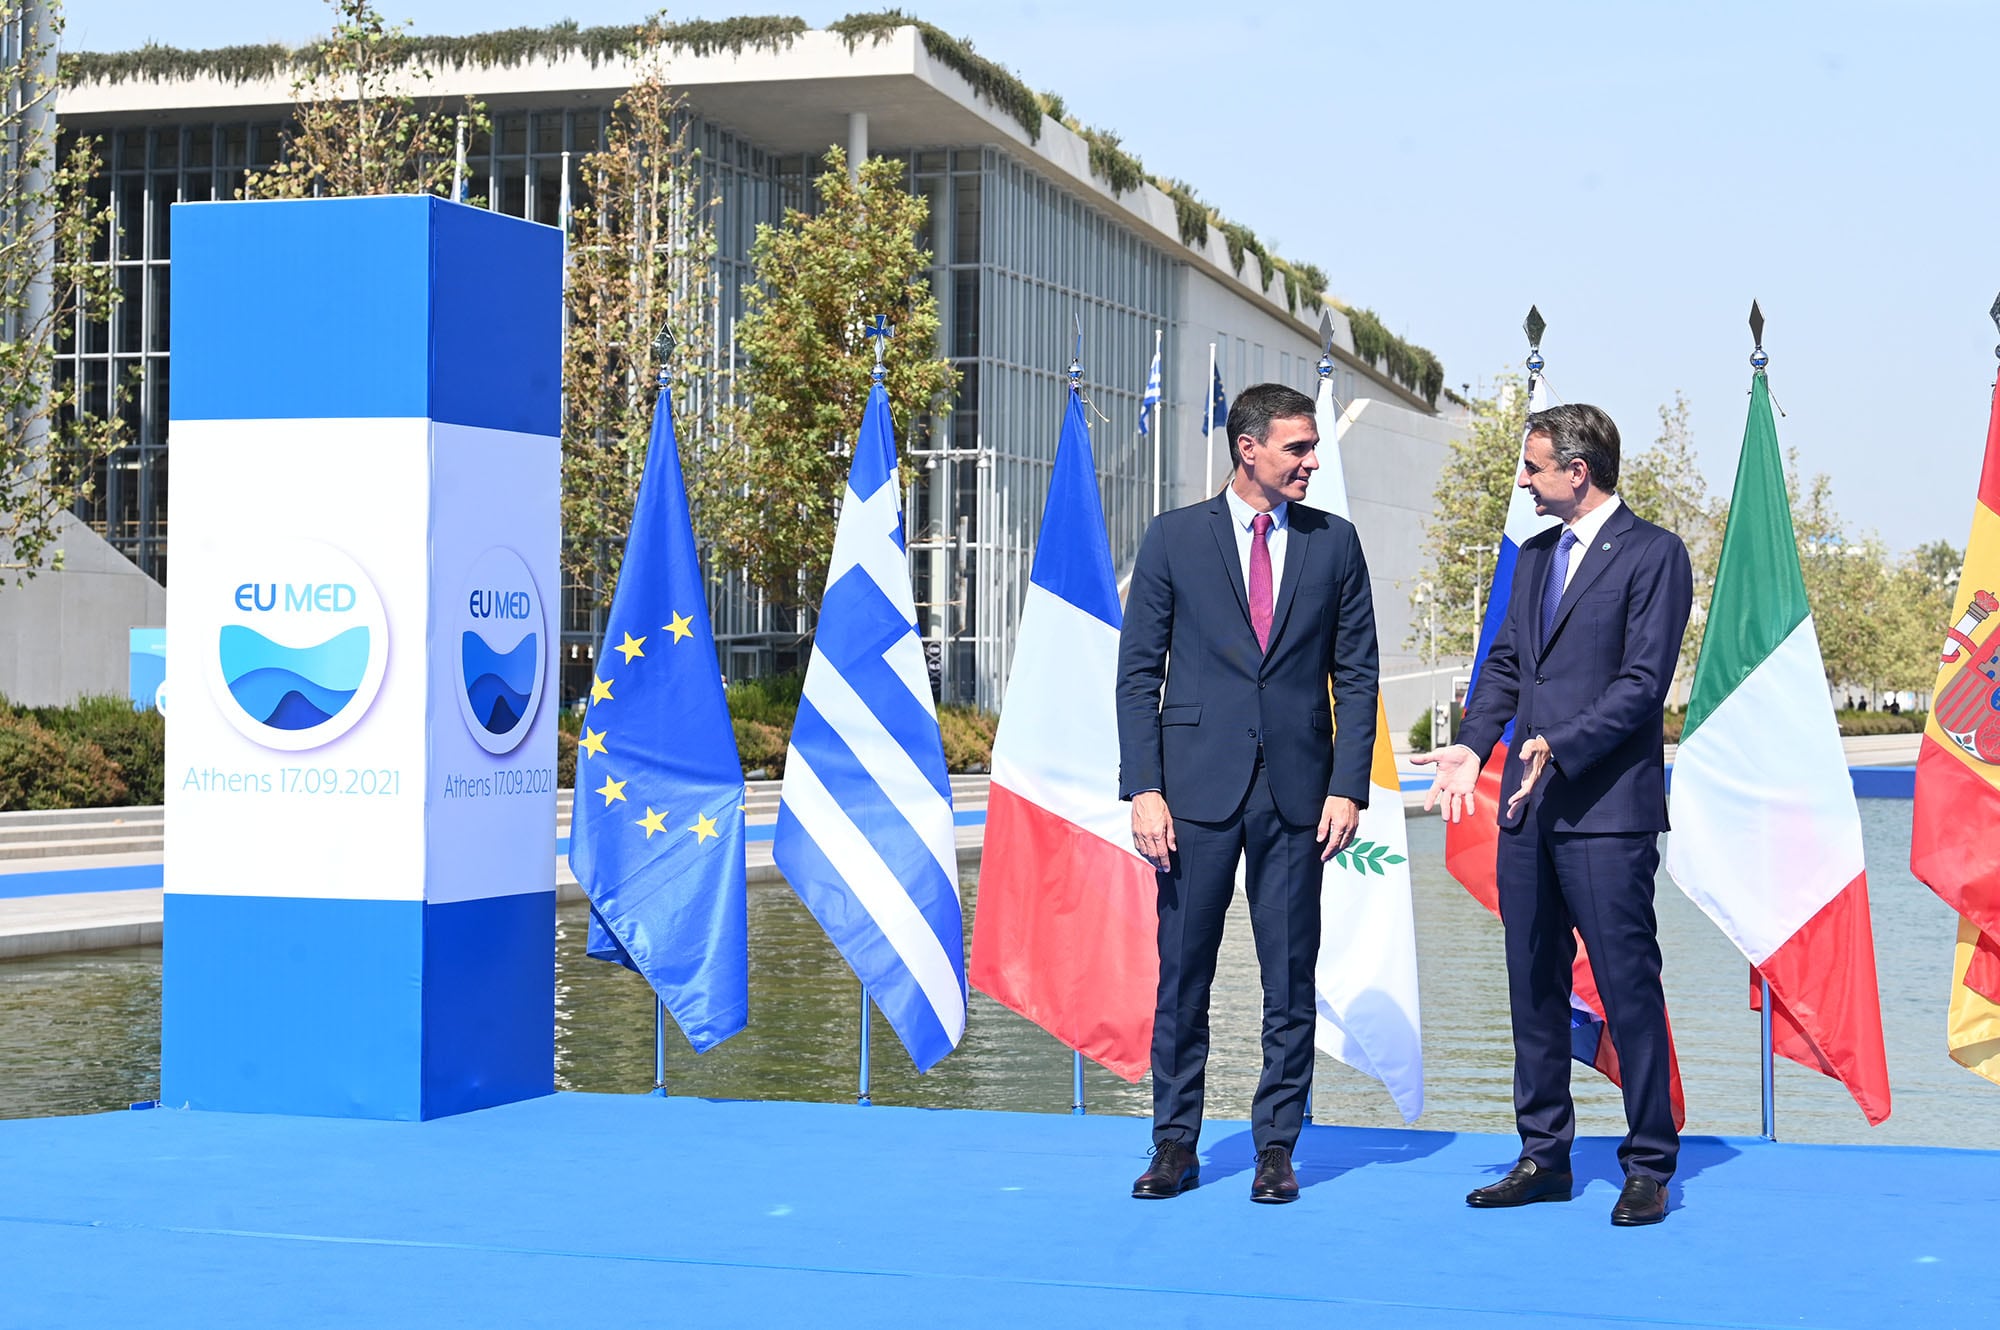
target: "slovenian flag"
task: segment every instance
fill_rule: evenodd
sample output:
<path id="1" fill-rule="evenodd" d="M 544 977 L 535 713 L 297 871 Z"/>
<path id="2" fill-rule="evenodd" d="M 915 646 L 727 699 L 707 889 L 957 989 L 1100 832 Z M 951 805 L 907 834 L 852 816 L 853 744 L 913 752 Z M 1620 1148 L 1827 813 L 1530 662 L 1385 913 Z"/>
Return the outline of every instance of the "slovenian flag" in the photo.
<path id="1" fill-rule="evenodd" d="M 1416 1120 L 1423 1108 L 1422 1044 L 1408 836 L 1401 791 L 1384 704 L 1378 692 L 1370 797 L 1351 846 L 1324 864 L 1321 941 L 1315 974 L 1316 1048 L 1384 1083 L 1407 1123 Z M 1320 379 L 1316 416 L 1323 448 L 1333 456 L 1311 479 L 1305 502 L 1343 518 L 1352 518 L 1337 441 L 1344 423 L 1328 377 Z"/>
<path id="2" fill-rule="evenodd" d="M 1667 866 L 1677 884 L 1719 925 L 1771 987 L 1775 1051 L 1842 1081 L 1873 1125 L 1889 1117 L 1891 1098 L 1878 996 L 1860 823 L 1801 572 L 1767 383 L 1761 371 L 1754 376 L 1748 425 L 1674 774 Z"/>
<path id="3" fill-rule="evenodd" d="M 1148 1071 L 1158 969 L 1156 875 L 1132 847 L 1129 805 L 1120 800 L 1114 684 L 1122 619 L 1081 396 L 1071 389 L 995 743 L 970 968 L 971 984 L 1045 1029 L 1066 1045 L 1133 1082 Z"/>
<path id="4" fill-rule="evenodd" d="M 1446 870 L 1496 917 L 1500 914 L 1497 887 L 1497 844 L 1502 772 L 1510 749 L 1513 725 L 1510 721 L 1480 774 L 1472 812 L 1457 823 L 1446 822 Z M 1494 576 L 1470 674 L 1466 706 L 1472 706 L 1484 664 L 1505 623 L 1521 545 L 1559 519 L 1537 514 L 1530 492 L 1516 485 L 1512 490 L 1504 529 L 1498 547 Z M 1571 1023 L 1573 1059 L 1594 1068 L 1615 1084 L 1622 1084 L 1616 1050 L 1606 1034 L 1603 1005 L 1586 949 L 1579 934 L 1572 974 Z M 1677 1127 L 1684 1124 L 1685 1110 L 1677 1059 L 1670 1042 L 1670 1092 Z M 1553 405 L 1545 378 L 1532 376 L 1527 404 L 1531 414 Z"/>
<path id="5" fill-rule="evenodd" d="M 2000 708 L 1994 704 L 2000 682 L 2000 517 L 2000 394 L 1995 395 L 1967 550 L 1917 764 L 1911 870 L 1960 915 L 1947 1020 L 1947 1048 L 1956 1062 L 2000 1084 L 2000 845 L 1982 831 L 2000 821 Z"/>

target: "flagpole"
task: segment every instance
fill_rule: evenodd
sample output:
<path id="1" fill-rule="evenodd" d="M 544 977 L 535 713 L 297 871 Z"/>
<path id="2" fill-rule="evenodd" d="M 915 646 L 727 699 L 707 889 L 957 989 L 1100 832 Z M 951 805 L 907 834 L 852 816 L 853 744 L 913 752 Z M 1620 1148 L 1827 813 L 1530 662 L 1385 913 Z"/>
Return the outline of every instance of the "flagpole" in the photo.
<path id="1" fill-rule="evenodd" d="M 667 1017 L 664 1001 L 656 996 L 655 1013 L 655 1079 L 653 1093 L 662 1098 L 668 1095 L 666 1075 Z"/>
<path id="2" fill-rule="evenodd" d="M 1775 1097 L 1773 1001 L 1769 980 L 1759 971 L 1758 976 L 1760 991 L 1760 1044 L 1762 1107 L 1762 1135 L 1765 1140 L 1775 1142 Z M 1750 321 L 1753 338 L 1753 350 L 1750 360 L 1756 377 L 1764 377 L 1769 358 L 1760 342 L 1764 320 L 1757 302 L 1753 299 Z"/>
<path id="3" fill-rule="evenodd" d="M 1084 1058 L 1080 1051 L 1072 1051 L 1072 1078 L 1073 1098 L 1071 1108 L 1072 1115 L 1081 1116 L 1086 1114 L 1084 1079 Z M 1081 394 L 1083 370 L 1081 362 L 1081 350 L 1083 335 L 1080 314 L 1075 315 L 1075 348 L 1072 361 L 1067 372 L 1071 393 Z M 1155 460 L 1154 483 L 1155 513 L 1159 511 L 1159 486 L 1158 463 L 1159 455 L 1157 401 L 1154 419 L 1154 456 Z M 1156 328 L 1156 359 L 1158 354 L 1160 333 Z"/>
<path id="4" fill-rule="evenodd" d="M 457 119 L 454 164 L 454 171 L 451 190 L 451 201 L 456 202 L 463 202 L 467 151 L 465 118 L 461 116 Z"/>
<path id="5" fill-rule="evenodd" d="M 1152 409 L 1153 479 L 1153 506 L 1156 517 L 1162 510 L 1162 451 L 1160 437 L 1160 398 L 1155 398 Z M 1163 329 L 1156 329 L 1154 362 L 1158 363 L 1161 356 Z"/>
<path id="6" fill-rule="evenodd" d="M 1215 458 L 1213 439 L 1214 428 L 1213 415 L 1213 400 L 1216 377 L 1216 344 L 1212 341 L 1209 345 L 1209 375 L 1202 386 L 1203 413 L 1206 443 L 1204 464 L 1212 464 Z"/>
<path id="7" fill-rule="evenodd" d="M 870 1075 L 870 1013 L 871 1003 L 865 983 L 861 990 L 858 1083 L 857 1104 L 864 1107 L 871 1106 Z"/>

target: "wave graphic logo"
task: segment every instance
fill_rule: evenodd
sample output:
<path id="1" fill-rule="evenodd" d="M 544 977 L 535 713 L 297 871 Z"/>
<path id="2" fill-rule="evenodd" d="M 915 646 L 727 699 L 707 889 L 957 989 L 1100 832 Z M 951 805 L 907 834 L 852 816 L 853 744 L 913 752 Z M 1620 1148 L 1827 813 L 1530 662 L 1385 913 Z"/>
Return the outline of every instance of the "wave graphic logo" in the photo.
<path id="1" fill-rule="evenodd" d="M 491 754 L 500 755 L 516 749 L 530 729 L 544 688 L 546 668 L 546 627 L 541 594 L 525 562 L 511 549 L 493 546 L 474 560 L 459 600 L 459 702 L 462 715 L 475 742 Z"/>
<path id="2" fill-rule="evenodd" d="M 348 732 L 367 713 L 385 674 L 388 641 L 385 612 L 374 584 L 350 556 L 331 546 L 311 541 L 273 541 L 261 544 L 214 592 L 220 611 L 209 664 L 211 692 L 233 726 L 259 745 L 288 752 L 316 748 Z"/>

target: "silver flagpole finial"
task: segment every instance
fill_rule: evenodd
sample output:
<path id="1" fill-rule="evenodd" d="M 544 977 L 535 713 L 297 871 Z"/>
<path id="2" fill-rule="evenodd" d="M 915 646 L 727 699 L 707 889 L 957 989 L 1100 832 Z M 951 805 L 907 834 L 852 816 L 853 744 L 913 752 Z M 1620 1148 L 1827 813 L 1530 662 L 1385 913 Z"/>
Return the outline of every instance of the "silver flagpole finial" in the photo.
<path id="1" fill-rule="evenodd" d="M 1749 318 L 1749 325 L 1753 335 L 1753 351 L 1749 360 L 1754 370 L 1760 375 L 1765 372 L 1769 359 L 1762 345 L 1762 335 L 1765 321 L 1758 303 L 1754 298 Z"/>
<path id="2" fill-rule="evenodd" d="M 893 336 L 895 331 L 893 326 L 887 324 L 884 315 L 878 314 L 870 324 L 864 325 L 864 334 L 874 340 L 875 352 L 875 361 L 871 371 L 871 381 L 876 384 L 883 383 L 886 373 L 884 358 L 887 339 Z"/>
<path id="3" fill-rule="evenodd" d="M 1073 356 L 1067 371 L 1071 391 L 1081 392 L 1084 370 L 1081 362 L 1081 350 L 1084 336 L 1080 314 L 1073 314 L 1075 337 Z"/>
<path id="4" fill-rule="evenodd" d="M 652 348 L 657 364 L 657 384 L 662 387 L 668 386 L 671 375 L 671 362 L 677 343 L 671 328 L 663 328 L 653 344 Z"/>
<path id="5" fill-rule="evenodd" d="M 1538 376 L 1546 364 L 1540 353 L 1540 343 L 1547 326 L 1537 307 L 1532 304 L 1523 325 L 1529 345 L 1529 353 L 1525 363 L 1531 377 Z"/>
<path id="6" fill-rule="evenodd" d="M 1323 311 L 1318 331 L 1322 342 L 1322 355 L 1317 362 L 1316 371 L 1319 378 L 1323 381 L 1330 379 L 1334 369 L 1334 362 L 1331 353 L 1335 335 L 1335 328 L 1329 312 Z"/>

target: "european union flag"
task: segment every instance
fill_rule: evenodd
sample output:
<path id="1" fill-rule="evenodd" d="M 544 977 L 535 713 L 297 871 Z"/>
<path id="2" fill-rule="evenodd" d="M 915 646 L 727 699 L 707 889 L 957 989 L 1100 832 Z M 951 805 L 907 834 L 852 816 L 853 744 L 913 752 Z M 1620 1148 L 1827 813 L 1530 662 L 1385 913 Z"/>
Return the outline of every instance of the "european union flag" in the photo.
<path id="1" fill-rule="evenodd" d="M 744 1028 L 748 1010 L 744 781 L 707 612 L 667 390 L 663 385 L 578 752 L 569 862 L 594 907 L 588 954 L 627 965 L 644 976 L 698 1053 Z"/>
<path id="2" fill-rule="evenodd" d="M 1214 369 L 1210 418 L 1210 430 L 1226 428 L 1228 404 L 1224 391 L 1218 364 Z"/>

